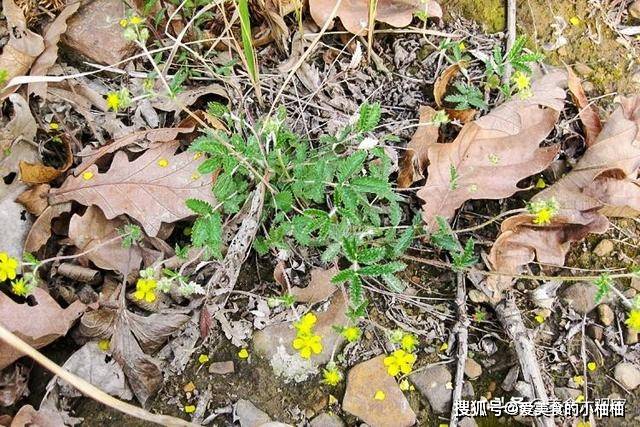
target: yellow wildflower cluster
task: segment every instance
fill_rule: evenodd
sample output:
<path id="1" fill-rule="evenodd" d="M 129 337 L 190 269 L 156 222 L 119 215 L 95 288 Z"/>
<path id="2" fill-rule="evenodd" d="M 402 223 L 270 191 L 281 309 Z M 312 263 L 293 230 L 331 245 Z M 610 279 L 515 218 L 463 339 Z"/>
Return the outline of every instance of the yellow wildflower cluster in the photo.
<path id="1" fill-rule="evenodd" d="M 309 359 L 312 354 L 317 354 L 321 353 L 323 348 L 322 343 L 322 337 L 314 333 L 314 328 L 318 318 L 312 313 L 307 313 L 297 322 L 294 325 L 296 329 L 296 336 L 292 343 L 293 348 L 299 351 L 302 358 Z"/>
<path id="2" fill-rule="evenodd" d="M 139 301 L 143 300 L 148 303 L 152 303 L 156 300 L 156 296 L 155 292 L 157 285 L 156 279 L 152 278 L 142 278 L 142 277 L 137 280 L 136 286 L 136 290 L 133 294 L 134 298 Z"/>
<path id="3" fill-rule="evenodd" d="M 640 310 L 638 309 L 632 309 L 629 314 L 628 318 L 625 321 L 625 323 L 629 328 L 630 329 L 634 331 L 640 332 Z"/>
<path id="4" fill-rule="evenodd" d="M 417 356 L 415 354 L 409 353 L 402 349 L 397 349 L 390 355 L 384 358 L 383 362 L 387 369 L 388 374 L 392 376 L 396 376 L 400 373 L 404 374 L 408 374 L 413 370 L 413 365 L 417 359 Z"/>
<path id="5" fill-rule="evenodd" d="M 106 104 L 108 110 L 112 110 L 117 113 L 120 110 L 128 108 L 132 103 L 131 96 L 129 92 L 125 87 L 117 91 L 107 93 Z"/>
<path id="6" fill-rule="evenodd" d="M 557 214 L 559 210 L 559 206 L 556 200 L 552 198 L 553 199 L 547 200 L 538 200 L 534 202 L 528 203 L 527 209 L 530 214 L 535 215 L 533 219 L 533 223 L 539 225 L 545 225 L 550 224 L 553 217 Z"/>
<path id="7" fill-rule="evenodd" d="M 148 39 L 149 35 L 148 29 L 143 26 L 144 19 L 137 15 L 133 15 L 128 18 L 121 19 L 119 23 L 122 28 L 124 29 L 123 36 L 126 40 L 133 41 L 144 42 Z"/>

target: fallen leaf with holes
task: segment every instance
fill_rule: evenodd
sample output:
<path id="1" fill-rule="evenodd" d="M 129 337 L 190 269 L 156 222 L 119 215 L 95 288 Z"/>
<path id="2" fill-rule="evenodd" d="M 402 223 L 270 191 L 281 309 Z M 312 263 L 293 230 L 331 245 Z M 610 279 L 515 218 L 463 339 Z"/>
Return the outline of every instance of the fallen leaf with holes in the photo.
<path id="1" fill-rule="evenodd" d="M 46 75 L 49 70 L 55 63 L 58 57 L 58 44 L 62 35 L 67 31 L 67 20 L 79 10 L 80 2 L 72 2 L 65 7 L 48 27 L 44 34 L 44 50 L 38 57 L 33 64 L 30 71 L 30 76 L 41 76 Z M 46 99 L 47 87 L 47 83 L 43 82 L 28 83 L 28 93 L 36 95 L 43 99 Z"/>
<path id="2" fill-rule="evenodd" d="M 291 294 L 295 297 L 298 302 L 313 304 L 323 301 L 329 298 L 338 288 L 331 280 L 335 274 L 337 274 L 339 270 L 337 267 L 333 267 L 329 269 L 314 268 L 310 271 L 311 277 L 308 285 L 304 288 L 294 287 L 291 290 Z"/>
<path id="3" fill-rule="evenodd" d="M 189 133 L 193 131 L 195 127 L 179 127 L 175 128 L 160 128 L 141 131 L 132 133 L 124 137 L 115 140 L 95 150 L 83 151 L 78 154 L 82 159 L 81 163 L 73 171 L 76 176 L 87 170 L 92 165 L 100 158 L 107 154 L 112 153 L 120 149 L 133 144 L 140 144 L 156 142 L 167 142 L 175 140 L 180 133 Z"/>
<path id="4" fill-rule="evenodd" d="M 6 79 L 6 83 L 10 83 L 11 79 L 17 76 L 25 75 L 29 70 L 36 59 L 43 51 L 45 47 L 42 37 L 28 29 L 25 17 L 22 11 L 13 0 L 2 0 L 2 11 L 7 21 L 9 40 L 2 50 L 0 57 L 0 69 L 7 72 Z M 0 101 L 17 89 L 17 86 L 13 86 L 0 91 Z"/>
<path id="5" fill-rule="evenodd" d="M 552 72 L 532 84 L 533 97 L 526 100 L 514 99 L 499 106 L 485 116 L 464 126 L 453 143 L 431 145 L 428 149 L 429 162 L 427 182 L 416 194 L 424 201 L 422 217 L 430 228 L 436 223 L 436 216 L 451 218 L 459 207 L 467 200 L 507 198 L 519 190 L 517 185 L 520 180 L 546 169 L 557 154 L 558 146 L 540 147 L 541 143 L 553 129 L 563 107 L 565 94 L 562 86 L 567 79 L 563 72 Z"/>
<path id="6" fill-rule="evenodd" d="M 163 375 L 160 363 L 147 353 L 154 353 L 167 341 L 168 337 L 177 331 L 189 320 L 190 316 L 180 313 L 171 313 L 153 314 L 147 317 L 138 315 L 124 309 L 118 310 L 103 308 L 86 313 L 81 319 L 80 332 L 89 338 L 102 339 L 111 339 L 111 350 L 114 358 L 122 368 L 133 392 L 143 406 L 150 397 L 158 391 L 163 381 Z"/>
<path id="7" fill-rule="evenodd" d="M 595 106 L 591 105 L 584 91 L 581 81 L 571 68 L 567 66 L 568 78 L 568 88 L 579 111 L 579 116 L 584 128 L 587 146 L 593 145 L 602 129 L 602 124 L 598 113 Z"/>
<path id="8" fill-rule="evenodd" d="M 142 259 L 141 247 L 137 245 L 128 248 L 124 248 L 120 239 L 113 240 L 119 235 L 117 231 L 129 222 L 122 215 L 111 220 L 106 219 L 101 210 L 95 206 L 90 206 L 83 215 L 74 214 L 69 223 L 69 240 L 82 252 L 90 251 L 85 256 L 98 267 L 107 270 L 114 270 L 125 274 L 129 272 L 139 270 Z M 108 240 L 114 241 L 105 245 Z"/>
<path id="9" fill-rule="evenodd" d="M 100 173 L 94 164 L 79 176 L 69 176 L 60 188 L 50 190 L 50 203 L 55 204 L 73 200 L 86 206 L 96 205 L 102 210 L 108 220 L 122 214 L 126 214 L 138 221 L 149 236 L 156 236 L 160 229 L 162 223 L 172 223 L 194 215 L 185 205 L 185 200 L 193 198 L 207 201 L 215 205 L 209 180 L 198 173 L 197 168 L 203 159 L 191 152 L 175 153 L 180 144 L 176 142 L 162 144 L 146 151 L 143 155 L 132 161 L 129 160 L 126 153 L 122 151 L 117 152 L 108 171 Z"/>
<path id="10" fill-rule="evenodd" d="M 493 276 L 488 279 L 488 284 L 494 292 L 498 293 L 510 287 L 512 282 L 511 276 L 520 272 L 522 267 L 535 259 L 542 263 L 561 266 L 572 242 L 580 241 L 590 233 L 604 233 L 609 225 L 608 217 L 625 217 L 636 216 L 640 211 L 640 188 L 637 183 L 638 171 L 640 164 L 640 97 L 622 99 L 621 104 L 612 114 L 594 143 L 586 151 L 573 170 L 558 181 L 532 198 L 532 202 L 555 200 L 559 208 L 549 224 L 539 225 L 533 224 L 533 214 L 522 214 L 511 217 L 504 221 L 501 227 L 501 233 L 492 247 L 489 258 L 492 269 L 506 274 L 503 276 Z"/>
<path id="11" fill-rule="evenodd" d="M 428 150 L 431 145 L 437 143 L 439 135 L 439 126 L 432 124 L 432 120 L 437 111 L 432 108 L 427 106 L 421 106 L 419 113 L 419 126 L 406 148 L 406 150 L 401 162 L 397 180 L 399 188 L 408 188 L 415 182 L 424 178 L 424 171 L 426 170 L 428 162 Z"/>
<path id="12" fill-rule="evenodd" d="M 70 168 L 73 162 L 73 154 L 71 150 L 70 142 L 65 138 L 62 139 L 62 144 L 65 154 L 65 159 L 63 164 L 58 168 L 57 168 L 39 163 L 35 163 L 24 161 L 20 161 L 19 167 L 20 169 L 20 181 L 30 184 L 41 184 L 50 182 L 59 177 Z"/>
<path id="13" fill-rule="evenodd" d="M 43 289 L 35 288 L 33 296 L 37 305 L 30 305 L 26 303 L 17 303 L 4 294 L 0 292 L 0 317 L 2 325 L 36 349 L 44 347 L 60 337 L 65 335 L 73 323 L 87 307 L 81 301 L 76 301 L 63 310 L 54 299 Z M 22 356 L 22 354 L 7 344 L 0 342 L 0 371 Z"/>
<path id="14" fill-rule="evenodd" d="M 415 12 L 424 11 L 428 17 L 442 19 L 442 10 L 439 4 L 433 0 L 378 0 L 375 20 L 396 27 L 404 27 L 410 24 Z M 366 34 L 369 20 L 369 0 L 343 0 L 338 10 L 337 14 L 346 30 L 351 33 L 361 35 Z M 323 26 L 330 17 L 337 2 L 336 0 L 310 0 L 309 5 L 312 18 L 319 26 Z"/>

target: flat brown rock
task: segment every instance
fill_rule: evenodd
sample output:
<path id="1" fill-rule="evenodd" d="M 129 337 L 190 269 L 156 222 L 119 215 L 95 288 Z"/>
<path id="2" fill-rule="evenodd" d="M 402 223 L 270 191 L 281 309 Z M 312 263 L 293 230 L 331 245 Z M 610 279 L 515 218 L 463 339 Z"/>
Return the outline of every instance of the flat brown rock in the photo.
<path id="1" fill-rule="evenodd" d="M 346 390 L 342 406 L 344 410 L 359 418 L 372 427 L 406 427 L 414 425 L 416 421 L 416 415 L 410 406 L 408 401 L 400 389 L 395 379 L 388 374 L 383 363 L 385 355 L 382 355 L 361 363 L 351 369 L 348 375 Z M 377 400 L 373 398 L 377 391 L 382 391 L 385 396 L 383 400 Z"/>
<path id="2" fill-rule="evenodd" d="M 123 38 L 123 29 L 118 22 L 126 16 L 125 3 L 120 0 L 94 0 L 83 3 L 79 10 L 68 22 L 68 28 L 62 39 L 65 45 L 79 54 L 93 61 L 103 64 L 114 64 L 126 58 L 135 50 L 135 45 Z"/>

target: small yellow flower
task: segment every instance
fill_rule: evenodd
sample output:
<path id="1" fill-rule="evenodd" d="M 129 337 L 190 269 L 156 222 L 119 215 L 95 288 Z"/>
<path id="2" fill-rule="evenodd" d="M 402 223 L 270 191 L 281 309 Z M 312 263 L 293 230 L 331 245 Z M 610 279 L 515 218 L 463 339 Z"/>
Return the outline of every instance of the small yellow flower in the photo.
<path id="1" fill-rule="evenodd" d="M 59 128 L 59 124 L 55 122 L 51 122 L 49 125 L 49 128 L 52 130 L 58 130 Z"/>
<path id="2" fill-rule="evenodd" d="M 517 71 L 512 78 L 512 80 L 515 86 L 518 91 L 522 91 L 530 88 L 530 79 L 528 75 L 520 71 Z"/>
<path id="3" fill-rule="evenodd" d="M 440 351 L 443 352 L 447 350 L 449 348 L 448 343 L 444 342 L 439 348 Z"/>
<path id="4" fill-rule="evenodd" d="M 535 316 L 535 320 L 539 323 L 541 324 L 544 323 L 545 319 L 545 317 L 539 314 Z"/>
<path id="5" fill-rule="evenodd" d="M 298 333 L 303 335 L 307 334 L 311 334 L 312 330 L 315 325 L 317 321 L 317 317 L 312 313 L 307 313 L 297 322 L 294 325 L 298 332 Z"/>
<path id="6" fill-rule="evenodd" d="M 199 173 L 195 172 L 191 175 L 191 179 L 194 181 L 198 180 L 199 178 L 200 180 L 201 175 Z"/>
<path id="7" fill-rule="evenodd" d="M 342 336 L 349 342 L 354 342 L 360 339 L 361 335 L 361 331 L 358 327 L 352 326 L 351 327 L 347 327 L 342 330 Z"/>
<path id="8" fill-rule="evenodd" d="M 133 25 L 137 25 L 141 24 L 144 20 L 140 17 L 136 15 L 133 15 L 129 20 L 129 22 Z"/>
<path id="9" fill-rule="evenodd" d="M 339 370 L 335 368 L 331 368 L 327 369 L 323 369 L 323 382 L 324 383 L 330 386 L 335 386 L 340 382 L 342 381 L 343 377 Z"/>
<path id="10" fill-rule="evenodd" d="M 15 279 L 18 265 L 18 261 L 14 258 L 9 256 L 7 252 L 0 252 L 0 281 L 4 281 L 8 279 Z"/>
<path id="11" fill-rule="evenodd" d="M 545 180 L 542 178 L 538 178 L 538 179 L 535 185 L 535 188 L 539 189 L 543 189 L 546 188 L 547 185 Z"/>
<path id="12" fill-rule="evenodd" d="M 167 159 L 163 158 L 162 158 L 157 161 L 158 166 L 162 167 L 163 168 L 167 167 L 169 165 L 169 161 Z"/>
<path id="13" fill-rule="evenodd" d="M 408 380 L 406 378 L 402 380 L 401 380 L 399 384 L 399 388 L 403 391 L 407 391 L 411 389 L 411 386 Z"/>
<path id="14" fill-rule="evenodd" d="M 20 279 L 12 281 L 12 291 L 15 295 L 25 297 L 29 295 L 30 291 L 29 287 L 25 284 L 24 279 Z"/>
<path id="15" fill-rule="evenodd" d="M 90 180 L 92 179 L 94 175 L 93 172 L 87 171 L 82 174 L 82 178 L 86 181 Z"/>
<path id="16" fill-rule="evenodd" d="M 580 375 L 577 375 L 572 378 L 573 381 L 576 386 L 580 386 L 584 385 L 584 377 Z"/>
<path id="17" fill-rule="evenodd" d="M 534 215 L 533 222 L 534 224 L 543 225 L 549 224 L 553 218 L 557 213 L 559 209 L 558 203 L 553 198 L 549 200 L 538 200 L 529 204 L 527 207 L 528 212 Z"/>
<path id="18" fill-rule="evenodd" d="M 413 365 L 417 359 L 416 355 L 408 353 L 401 349 L 399 349 L 394 351 L 391 355 L 385 357 L 383 363 L 387 367 L 387 371 L 389 375 L 394 376 L 398 375 L 399 373 L 408 374 L 412 371 Z"/>
<path id="19" fill-rule="evenodd" d="M 548 224 L 550 223 L 553 216 L 553 214 L 550 209 L 546 208 L 544 208 L 538 212 L 533 220 L 535 224 L 543 225 Z"/>
<path id="20" fill-rule="evenodd" d="M 185 413 L 194 413 L 196 409 L 197 408 L 193 405 L 186 405 L 183 410 L 184 410 Z"/>
<path id="21" fill-rule="evenodd" d="M 129 23 L 130 22 L 126 19 L 122 19 L 119 21 L 119 25 L 123 28 L 127 27 L 127 26 Z"/>
<path id="22" fill-rule="evenodd" d="M 591 427 L 591 425 L 589 421 L 580 420 L 576 425 L 576 427 Z"/>
<path id="23" fill-rule="evenodd" d="M 155 302 L 156 298 L 155 290 L 157 286 L 157 281 L 152 278 L 138 278 L 136 285 L 136 290 L 132 296 L 137 300 L 144 300 L 148 303 Z"/>
<path id="24" fill-rule="evenodd" d="M 418 345 L 418 340 L 416 336 L 412 334 L 406 334 L 402 335 L 401 341 L 401 345 L 402 349 L 408 352 L 412 352 L 415 350 L 417 343 Z"/>
<path id="25" fill-rule="evenodd" d="M 107 105 L 107 109 L 110 109 L 117 112 L 120 108 L 121 104 L 120 95 L 118 92 L 109 92 L 107 95 L 106 103 Z"/>
<path id="26" fill-rule="evenodd" d="M 249 357 L 249 353 L 246 348 L 242 348 L 238 353 L 238 357 L 241 359 L 246 359 Z"/>
<path id="27" fill-rule="evenodd" d="M 460 42 L 458 45 L 458 46 L 460 50 L 460 51 L 464 52 L 466 50 L 466 46 L 464 42 Z"/>
<path id="28" fill-rule="evenodd" d="M 105 352 L 109 350 L 110 348 L 110 340 L 104 339 L 103 339 L 98 342 L 98 347 L 100 350 Z"/>
<path id="29" fill-rule="evenodd" d="M 198 359 L 198 360 L 200 364 L 204 364 L 208 362 L 209 362 L 209 356 L 205 354 L 201 354 Z"/>
<path id="30" fill-rule="evenodd" d="M 302 358 L 306 359 L 310 358 L 312 354 L 318 354 L 322 352 L 323 347 L 321 342 L 322 338 L 320 335 L 310 334 L 300 334 L 294 339 L 292 344 L 294 349 L 298 350 Z"/>
<path id="31" fill-rule="evenodd" d="M 374 395 L 374 399 L 379 401 L 383 401 L 386 397 L 386 394 L 381 390 L 377 390 Z"/>
<path id="32" fill-rule="evenodd" d="M 582 22 L 580 18 L 576 16 L 572 16 L 569 20 L 569 21 L 573 26 L 577 26 L 581 24 L 581 22 Z"/>
<path id="33" fill-rule="evenodd" d="M 625 324 L 629 327 L 629 329 L 636 331 L 640 331 L 640 310 L 634 309 L 632 309 L 629 314 L 628 318 L 625 320 Z"/>
<path id="34" fill-rule="evenodd" d="M 585 396 L 581 394 L 576 397 L 575 402 L 580 403 L 584 402 L 585 400 Z"/>
<path id="35" fill-rule="evenodd" d="M 587 364 L 587 368 L 588 370 L 593 372 L 594 371 L 597 369 L 597 365 L 596 363 L 592 361 Z"/>

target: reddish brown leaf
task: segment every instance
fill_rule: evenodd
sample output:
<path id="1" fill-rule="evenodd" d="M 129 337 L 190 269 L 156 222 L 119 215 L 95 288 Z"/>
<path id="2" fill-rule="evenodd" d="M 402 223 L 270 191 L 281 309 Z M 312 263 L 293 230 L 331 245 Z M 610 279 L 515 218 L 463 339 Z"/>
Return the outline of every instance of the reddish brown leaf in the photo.
<path id="1" fill-rule="evenodd" d="M 426 0 L 422 2 L 418 0 L 378 0 L 375 21 L 383 22 L 395 27 L 404 27 L 411 23 L 414 13 L 418 11 L 425 11 L 429 17 L 442 18 L 442 11 L 438 3 L 433 0 Z M 343 0 L 338 10 L 337 14 L 346 30 L 352 33 L 361 35 L 366 34 L 369 20 L 369 0 Z M 309 5 L 311 15 L 316 24 L 323 26 L 329 18 L 337 0 L 310 0 Z"/>
<path id="2" fill-rule="evenodd" d="M 123 248 L 121 240 L 115 240 L 108 244 L 103 243 L 118 236 L 118 229 L 122 227 L 129 222 L 122 215 L 111 220 L 107 220 L 101 210 L 95 206 L 90 206 L 82 216 L 77 214 L 73 215 L 69 223 L 69 239 L 81 252 L 90 251 L 84 256 L 100 268 L 124 273 L 138 270 L 142 259 L 141 248 L 137 245 L 127 248 Z M 97 247 L 99 249 L 91 250 Z"/>
<path id="3" fill-rule="evenodd" d="M 80 301 L 76 301 L 67 308 L 63 310 L 54 299 L 43 289 L 36 288 L 33 294 L 36 304 L 32 306 L 26 303 L 17 303 L 6 295 L 0 292 L 0 317 L 2 325 L 18 336 L 36 349 L 46 346 L 61 336 L 65 335 L 72 324 L 87 307 Z M 4 368 L 23 355 L 5 343 L 0 342 L 0 370 Z"/>
<path id="4" fill-rule="evenodd" d="M 460 63 L 454 63 L 445 69 L 438 77 L 434 83 L 433 92 L 434 99 L 438 107 L 443 107 L 443 103 L 444 97 L 446 93 L 450 82 L 460 71 Z"/>
<path id="5" fill-rule="evenodd" d="M 26 252 L 35 253 L 46 243 L 51 236 L 51 221 L 55 218 L 66 212 L 71 212 L 71 203 L 63 203 L 53 206 L 47 207 L 37 219 L 32 226 L 27 237 L 24 245 L 24 249 Z"/>
<path id="6" fill-rule="evenodd" d="M 17 197 L 16 202 L 21 203 L 28 212 L 36 216 L 40 216 L 48 206 L 48 193 L 51 187 L 47 184 L 40 184 L 27 189 Z"/>
<path id="7" fill-rule="evenodd" d="M 581 240 L 590 233 L 602 233 L 607 230 L 609 222 L 606 216 L 631 216 L 640 211 L 640 189 L 636 181 L 640 164 L 640 97 L 621 100 L 621 105 L 610 117 L 596 141 L 588 149 L 572 171 L 555 183 L 532 198 L 532 202 L 555 200 L 560 209 L 548 225 L 533 225 L 533 216 L 528 214 L 514 216 L 503 222 L 500 235 L 491 249 L 490 260 L 493 269 L 506 275 L 489 277 L 488 285 L 497 293 L 511 286 L 511 275 L 517 274 L 523 266 L 535 259 L 544 264 L 562 265 L 571 243 Z"/>
<path id="8" fill-rule="evenodd" d="M 86 206 L 97 205 L 109 220 L 125 213 L 139 222 L 149 236 L 155 236 L 159 231 L 162 223 L 172 223 L 194 215 L 185 205 L 185 199 L 194 198 L 214 203 L 210 182 L 198 173 L 197 169 L 202 160 L 189 151 L 175 154 L 179 146 L 178 142 L 160 144 L 157 148 L 150 149 L 134 161 L 130 161 L 122 150 L 116 153 L 110 169 L 104 173 L 99 173 L 97 166 L 93 165 L 80 176 L 70 176 L 59 189 L 53 189 L 50 194 L 50 202 L 54 204 L 74 200 Z"/>
<path id="9" fill-rule="evenodd" d="M 406 148 L 406 151 L 400 163 L 397 182 L 399 188 L 408 188 L 415 182 L 423 178 L 423 175 L 428 163 L 428 150 L 431 145 L 437 143 L 439 135 L 439 127 L 431 123 L 436 112 L 433 108 L 426 106 L 421 106 L 419 112 L 419 126 Z"/>
<path id="10" fill-rule="evenodd" d="M 602 129 L 602 124 L 595 106 L 591 105 L 585 94 L 581 81 L 569 66 L 567 66 L 568 78 L 568 88 L 573 98 L 575 103 L 579 110 L 579 116 L 584 128 L 587 146 L 591 146 L 596 140 Z"/>
<path id="11" fill-rule="evenodd" d="M 425 202 L 423 206 L 423 219 L 431 227 L 438 215 L 449 219 L 465 201 L 475 199 L 502 199 L 510 196 L 519 190 L 517 186 L 519 181 L 546 168 L 556 155 L 558 147 L 540 147 L 540 143 L 552 131 L 564 103 L 564 91 L 561 86 L 566 79 L 562 72 L 554 72 L 543 77 L 532 85 L 533 96 L 526 100 L 513 99 L 501 105 L 485 116 L 464 126 L 457 138 L 450 144 L 434 144 L 428 147 L 429 168 L 426 185 L 416 193 Z"/>
<path id="12" fill-rule="evenodd" d="M 177 128 L 161 128 L 135 132 L 122 138 L 113 141 L 97 149 L 87 152 L 82 152 L 78 155 L 83 158 L 82 162 L 75 168 L 73 172 L 77 176 L 88 169 L 92 165 L 101 157 L 106 154 L 114 152 L 129 145 L 147 142 L 165 142 L 172 141 L 181 133 L 188 133 L 193 131 L 194 127 L 179 127 Z"/>

